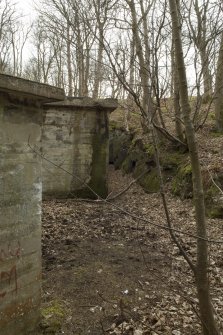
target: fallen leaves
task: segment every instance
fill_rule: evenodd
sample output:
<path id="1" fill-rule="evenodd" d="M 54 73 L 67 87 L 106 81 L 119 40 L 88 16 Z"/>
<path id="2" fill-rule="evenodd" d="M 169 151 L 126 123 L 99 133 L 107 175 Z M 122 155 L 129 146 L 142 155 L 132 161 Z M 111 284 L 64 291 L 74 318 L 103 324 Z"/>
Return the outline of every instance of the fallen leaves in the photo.
<path id="1" fill-rule="evenodd" d="M 108 204 L 81 202 L 74 199 L 65 201 L 53 200 L 44 202 L 43 211 L 43 248 L 45 285 L 48 299 L 54 295 L 61 295 L 69 304 L 72 314 L 65 325 L 64 334 L 96 335 L 105 334 L 116 335 L 120 334 L 133 335 L 201 335 L 200 322 L 194 310 L 198 309 L 193 277 L 177 247 L 173 245 L 167 232 L 156 227 L 150 226 L 149 223 L 131 219 L 127 214 Z M 134 184 L 129 191 L 113 203 L 137 215 L 142 215 L 150 221 L 164 225 L 166 224 L 161 200 L 158 194 L 145 194 L 139 186 Z M 217 313 L 219 322 L 222 322 L 223 310 L 222 290 L 223 286 L 223 248 L 213 243 L 210 247 L 210 277 L 214 307 Z M 174 227 L 195 234 L 194 211 L 190 200 L 182 201 L 168 193 L 167 198 L 171 217 Z M 122 176 L 120 171 L 110 170 L 111 189 L 114 195 L 131 180 L 131 176 Z M 222 220 L 208 220 L 209 235 L 213 238 L 222 239 Z M 196 242 L 193 238 L 181 235 L 179 237 L 190 257 L 195 261 L 196 251 Z M 119 303 L 121 297 L 126 300 L 122 312 Z"/>

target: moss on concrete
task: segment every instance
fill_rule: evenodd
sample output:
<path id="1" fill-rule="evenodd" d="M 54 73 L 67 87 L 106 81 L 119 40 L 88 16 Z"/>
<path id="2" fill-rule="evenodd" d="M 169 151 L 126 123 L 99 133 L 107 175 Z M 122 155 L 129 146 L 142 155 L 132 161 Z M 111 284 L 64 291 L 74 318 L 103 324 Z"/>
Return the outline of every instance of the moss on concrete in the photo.
<path id="1" fill-rule="evenodd" d="M 87 186 L 78 190 L 73 191 L 72 193 L 79 197 L 84 198 L 88 198 L 95 199 L 97 198 L 96 194 L 102 198 L 106 198 L 108 193 L 107 179 L 108 157 L 108 145 L 109 137 L 108 130 L 107 113 L 97 112 L 97 118 L 96 122 L 97 128 L 95 132 L 92 137 L 92 146 L 93 150 L 91 167 L 90 180 Z M 92 193 L 91 189 L 94 191 Z"/>
<path id="2" fill-rule="evenodd" d="M 92 143 L 93 147 L 92 164 L 91 171 L 91 178 L 87 188 L 87 186 L 82 189 L 76 190 L 73 193 L 79 197 L 83 198 L 87 198 L 96 199 L 97 197 L 95 193 L 101 197 L 105 199 L 108 193 L 107 182 L 107 156 L 108 152 L 107 145 L 107 140 L 102 141 L 100 134 L 94 134 Z M 91 189 L 94 191 L 92 193 Z"/>
<path id="3" fill-rule="evenodd" d="M 42 319 L 41 324 L 40 326 L 43 331 L 43 334 L 49 334 L 54 335 L 59 333 L 66 316 L 67 312 L 66 308 L 63 303 L 57 300 L 54 300 L 49 303 L 46 307 L 42 307 L 41 310 L 41 315 Z"/>
<path id="4" fill-rule="evenodd" d="M 118 125 L 116 121 L 113 120 L 109 122 L 109 127 L 110 131 L 112 131 L 118 128 Z"/>

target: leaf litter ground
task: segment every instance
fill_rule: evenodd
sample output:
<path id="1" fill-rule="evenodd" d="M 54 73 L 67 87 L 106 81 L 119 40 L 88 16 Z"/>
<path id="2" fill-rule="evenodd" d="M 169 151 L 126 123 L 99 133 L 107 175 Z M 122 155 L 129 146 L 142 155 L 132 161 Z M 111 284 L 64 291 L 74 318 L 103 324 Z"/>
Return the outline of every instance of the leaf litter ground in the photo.
<path id="1" fill-rule="evenodd" d="M 161 199 L 158 194 L 146 194 L 139 185 L 133 184 L 129 190 L 110 204 L 94 202 L 85 202 L 74 199 L 66 200 L 50 200 L 43 202 L 43 235 L 42 239 L 43 253 L 43 306 L 49 304 L 53 301 L 62 301 L 66 315 L 61 329 L 57 334 L 91 335 L 110 334 L 154 335 L 158 334 L 187 335 L 201 334 L 194 280 L 186 263 L 170 240 L 168 232 L 153 225 L 166 225 Z M 210 244 L 210 279 L 212 296 L 219 324 L 222 324 L 223 316 L 223 245 Z M 181 200 L 171 195 L 167 188 L 167 197 L 171 219 L 174 227 L 196 235 L 195 228 L 194 211 L 190 200 Z M 109 179 L 111 194 L 117 194 L 132 181 L 131 176 L 127 175 L 123 176 L 121 171 L 116 171 L 110 166 Z M 223 239 L 222 220 L 208 219 L 208 226 L 209 236 L 217 240 Z M 196 253 L 196 246 L 195 239 L 181 234 L 179 238 L 183 243 L 192 260 Z M 148 222 L 129 216 L 127 212 L 145 218 Z M 46 327 L 43 333 L 47 334 L 51 331 Z M 118 207 L 124 209 L 125 212 L 119 210 Z"/>

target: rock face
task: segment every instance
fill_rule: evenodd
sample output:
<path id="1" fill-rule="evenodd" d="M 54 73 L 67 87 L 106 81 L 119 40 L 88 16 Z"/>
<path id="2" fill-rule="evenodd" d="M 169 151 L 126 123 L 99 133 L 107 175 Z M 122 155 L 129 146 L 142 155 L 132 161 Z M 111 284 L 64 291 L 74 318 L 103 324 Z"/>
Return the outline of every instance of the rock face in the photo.
<path id="1" fill-rule="evenodd" d="M 121 129 L 114 128 L 111 129 L 110 144 L 110 163 L 114 164 L 115 168 L 121 168 L 126 173 L 132 173 L 134 178 L 138 179 L 138 182 L 147 193 L 155 193 L 159 191 L 160 187 L 159 179 L 157 173 L 154 151 L 153 145 L 145 143 L 142 138 L 138 138 L 132 133 L 127 133 Z M 182 159 L 182 155 L 174 151 L 161 156 L 161 165 L 165 180 L 172 178 L 177 169 L 179 163 Z"/>
<path id="2" fill-rule="evenodd" d="M 109 135 L 108 114 L 114 110 L 117 106 L 117 102 L 113 99 L 95 100 L 88 98 L 73 98 L 63 102 L 47 104 L 45 107 L 45 113 L 42 138 L 42 154 L 48 159 L 43 161 L 43 192 L 44 196 L 63 197 L 70 197 L 97 198 L 97 194 L 103 198 L 107 196 L 107 175 L 109 148 Z"/>
<path id="3" fill-rule="evenodd" d="M 41 158 L 33 152 L 28 143 L 33 147 L 40 144 L 42 117 L 42 104 L 50 101 L 63 99 L 65 94 L 62 90 L 52 87 L 0 74 L 0 89 L 1 93 L 0 104 L 0 228 L 0 335 L 26 335 L 34 331 L 39 320 L 39 313 L 41 281 L 41 201 L 42 193 L 41 170 Z"/>
<path id="4" fill-rule="evenodd" d="M 110 163 L 114 164 L 115 168 L 119 168 L 123 170 L 124 173 L 132 173 L 134 178 L 139 178 L 138 182 L 147 193 L 152 193 L 159 192 L 160 186 L 156 168 L 153 145 L 148 145 L 141 139 L 136 137 L 134 133 L 127 132 L 111 124 L 110 147 Z M 193 198 L 192 172 L 188 152 L 184 153 L 177 151 L 172 148 L 161 147 L 160 148 L 160 158 L 161 168 L 163 175 L 164 182 L 167 181 L 171 183 L 171 190 L 174 195 L 178 196 L 182 199 Z M 223 218 L 223 198 L 221 190 L 223 189 L 223 176 L 221 171 L 216 171 L 213 175 L 214 183 L 205 170 L 202 170 L 204 185 L 206 212 L 207 216 L 214 218 Z"/>

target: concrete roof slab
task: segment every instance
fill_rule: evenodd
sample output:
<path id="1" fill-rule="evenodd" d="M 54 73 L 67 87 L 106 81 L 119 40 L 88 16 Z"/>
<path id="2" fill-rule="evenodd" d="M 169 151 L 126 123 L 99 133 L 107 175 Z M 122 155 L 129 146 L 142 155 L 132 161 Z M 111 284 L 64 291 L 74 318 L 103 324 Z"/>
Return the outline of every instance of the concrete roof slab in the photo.
<path id="1" fill-rule="evenodd" d="M 76 109 L 90 109 L 95 110 L 95 109 L 104 111 L 108 111 L 110 112 L 114 110 L 118 107 L 118 100 L 116 99 L 111 98 L 103 99 L 95 99 L 88 97 L 75 97 L 71 98 L 67 98 L 66 100 L 60 102 L 56 102 L 50 103 L 45 104 L 45 107 L 49 108 L 51 107 L 55 107 L 60 109 L 63 108 L 67 108 L 75 110 Z"/>
<path id="2" fill-rule="evenodd" d="M 41 101 L 42 103 L 64 100 L 65 96 L 64 90 L 57 87 L 52 86 L 28 80 L 21 78 L 3 74 L 0 74 L 0 92 L 5 92 L 11 94 L 14 96 L 22 96 L 29 99 L 33 99 Z"/>

